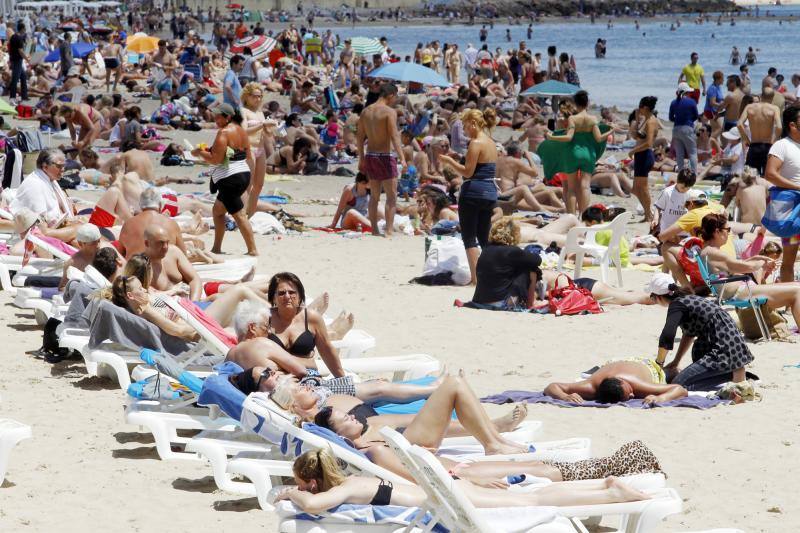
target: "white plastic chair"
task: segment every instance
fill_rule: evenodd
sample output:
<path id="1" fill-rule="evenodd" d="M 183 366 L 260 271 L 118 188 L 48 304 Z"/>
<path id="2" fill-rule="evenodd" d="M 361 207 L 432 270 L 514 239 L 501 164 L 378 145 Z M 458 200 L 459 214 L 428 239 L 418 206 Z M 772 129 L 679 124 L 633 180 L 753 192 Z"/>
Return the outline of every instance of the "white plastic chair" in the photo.
<path id="1" fill-rule="evenodd" d="M 30 426 L 15 421 L 10 419 L 0 419 L 0 486 L 3 483 L 7 469 L 11 450 L 22 440 L 32 437 L 32 431 Z"/>
<path id="2" fill-rule="evenodd" d="M 599 259 L 601 270 L 601 280 L 604 284 L 609 282 L 609 268 L 612 261 L 616 267 L 619 288 L 623 286 L 622 265 L 620 254 L 620 245 L 626 225 L 632 218 L 632 213 L 627 211 L 620 214 L 609 223 L 590 227 L 575 227 L 569 230 L 566 243 L 560 252 L 557 270 L 562 273 L 564 264 L 568 255 L 575 254 L 574 278 L 580 277 L 584 256 L 589 255 Z M 598 244 L 595 239 L 597 232 L 611 230 L 612 235 L 608 246 Z M 579 240 L 583 236 L 583 243 Z"/>

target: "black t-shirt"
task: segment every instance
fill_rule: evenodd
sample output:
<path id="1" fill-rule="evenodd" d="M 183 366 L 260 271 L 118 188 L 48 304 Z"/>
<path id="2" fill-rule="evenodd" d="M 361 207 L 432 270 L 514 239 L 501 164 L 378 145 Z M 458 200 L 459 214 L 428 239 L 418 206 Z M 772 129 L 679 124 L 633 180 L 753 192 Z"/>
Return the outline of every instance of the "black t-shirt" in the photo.
<path id="1" fill-rule="evenodd" d="M 485 304 L 497 302 L 505 299 L 513 292 L 512 288 L 516 279 L 523 275 L 529 276 L 531 272 L 536 272 L 541 280 L 541 271 L 539 267 L 541 263 L 541 259 L 539 255 L 527 252 L 515 246 L 497 245 L 489 245 L 482 250 L 476 267 L 477 283 L 473 298 L 473 302 Z"/>
<path id="2" fill-rule="evenodd" d="M 19 33 L 15 33 L 9 40 L 8 48 L 10 61 L 15 62 L 23 60 L 22 51 L 24 48 L 25 43 L 24 36 Z"/>

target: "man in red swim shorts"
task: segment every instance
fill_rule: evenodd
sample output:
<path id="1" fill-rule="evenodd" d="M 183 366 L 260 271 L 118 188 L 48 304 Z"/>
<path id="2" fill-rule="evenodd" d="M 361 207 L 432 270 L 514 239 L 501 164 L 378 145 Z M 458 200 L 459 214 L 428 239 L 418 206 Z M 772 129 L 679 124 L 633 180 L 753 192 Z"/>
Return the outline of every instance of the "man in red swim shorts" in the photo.
<path id="1" fill-rule="evenodd" d="M 393 107 L 397 99 L 397 87 L 391 83 L 386 83 L 381 88 L 378 100 L 364 109 L 360 116 L 357 127 L 356 142 L 359 160 L 359 170 L 368 176 L 370 192 L 368 212 L 373 235 L 379 235 L 378 222 L 378 205 L 382 190 L 386 195 L 385 209 L 386 227 L 385 233 L 387 237 L 392 236 L 394 215 L 396 211 L 398 168 L 397 163 L 399 158 L 404 172 L 408 171 L 397 124 L 397 113 Z"/>

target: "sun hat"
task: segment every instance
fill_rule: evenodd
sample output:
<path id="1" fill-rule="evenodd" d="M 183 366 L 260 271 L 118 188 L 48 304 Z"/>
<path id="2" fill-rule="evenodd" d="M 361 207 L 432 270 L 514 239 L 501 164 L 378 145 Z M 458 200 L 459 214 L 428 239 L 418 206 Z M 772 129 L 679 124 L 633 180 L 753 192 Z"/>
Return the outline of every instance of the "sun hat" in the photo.
<path id="1" fill-rule="evenodd" d="M 645 287 L 645 291 L 649 294 L 654 294 L 660 296 L 666 295 L 673 291 L 671 291 L 670 287 L 675 285 L 675 281 L 671 275 L 666 273 L 659 272 L 654 275 Z"/>

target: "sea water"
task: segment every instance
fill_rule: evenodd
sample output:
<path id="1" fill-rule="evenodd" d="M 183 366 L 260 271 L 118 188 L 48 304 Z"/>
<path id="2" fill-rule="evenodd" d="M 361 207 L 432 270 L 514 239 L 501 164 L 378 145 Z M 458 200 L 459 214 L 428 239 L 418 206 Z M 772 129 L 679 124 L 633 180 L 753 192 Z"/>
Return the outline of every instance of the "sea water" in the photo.
<path id="1" fill-rule="evenodd" d="M 749 46 L 757 53 L 757 64 L 749 66 L 753 92 L 760 92 L 761 80 L 772 65 L 786 78 L 784 84 L 791 90 L 791 74 L 799 72 L 797 35 L 800 30 L 800 20 L 780 22 L 764 16 L 767 10 L 762 6 L 759 19 L 739 17 L 733 27 L 727 18 L 718 26 L 714 17 L 710 23 L 694 24 L 692 16 L 677 16 L 673 19 L 641 22 L 637 32 L 633 21 L 615 21 L 609 30 L 606 25 L 607 19 L 597 19 L 596 23 L 579 22 L 534 24 L 532 38 L 527 40 L 527 24 L 511 25 L 496 24 L 489 32 L 487 43 L 490 50 L 518 48 L 520 41 L 526 41 L 528 48 L 543 55 L 543 62 L 546 69 L 546 48 L 554 44 L 558 51 L 574 55 L 582 88 L 586 89 L 594 103 L 615 106 L 624 111 L 632 111 L 642 96 L 653 95 L 659 97 L 658 108 L 665 120 L 669 102 L 674 98 L 679 74 L 693 52 L 698 52 L 705 75 L 707 86 L 711 84 L 713 71 L 720 70 L 726 75 L 739 73 L 739 67 L 728 63 L 732 46 L 738 46 L 742 62 Z M 457 43 L 462 54 L 469 42 L 480 49 L 478 34 L 481 24 L 471 26 L 455 25 L 341 27 L 333 29 L 342 39 L 355 36 L 376 37 L 386 36 L 394 53 L 401 57 L 412 55 L 418 42 Z M 770 14 L 799 17 L 800 10 L 797 6 L 769 7 Z M 606 39 L 607 53 L 604 59 L 595 59 L 594 46 L 598 38 Z M 681 26 L 670 32 L 671 20 L 681 20 Z M 511 29 L 511 42 L 506 40 L 506 28 Z M 467 79 L 462 71 L 462 83 Z"/>

